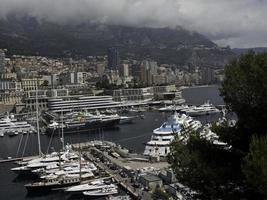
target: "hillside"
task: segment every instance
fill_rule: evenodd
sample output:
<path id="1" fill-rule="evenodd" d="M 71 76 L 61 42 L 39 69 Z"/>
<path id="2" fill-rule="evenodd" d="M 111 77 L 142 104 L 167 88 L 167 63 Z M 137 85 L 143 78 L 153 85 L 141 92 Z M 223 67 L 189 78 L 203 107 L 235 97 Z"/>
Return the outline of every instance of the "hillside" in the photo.
<path id="1" fill-rule="evenodd" d="M 10 17 L 6 20 L 0 21 L 0 48 L 7 48 L 10 54 L 41 55 L 48 56 L 85 55 L 102 55 L 106 54 L 108 48 L 112 46 L 117 46 L 122 57 L 129 56 L 139 59 L 150 58 L 154 59 L 161 63 L 174 63 L 181 65 L 190 63 L 197 64 L 201 66 L 207 66 L 207 65 L 219 67 L 223 66 L 226 62 L 235 55 L 228 49 L 222 49 L 201 34 L 190 32 L 181 28 L 174 29 L 164 28 L 143 28 L 112 25 L 102 25 L 89 23 L 76 25 L 60 25 L 46 22 L 38 23 L 35 19 L 27 17 L 21 19 Z"/>

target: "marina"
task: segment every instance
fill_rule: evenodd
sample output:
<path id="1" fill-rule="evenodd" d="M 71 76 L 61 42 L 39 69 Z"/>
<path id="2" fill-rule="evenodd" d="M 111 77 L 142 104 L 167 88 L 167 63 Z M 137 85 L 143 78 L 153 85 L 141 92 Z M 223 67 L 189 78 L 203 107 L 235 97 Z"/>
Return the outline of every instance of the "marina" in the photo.
<path id="1" fill-rule="evenodd" d="M 144 144 L 150 140 L 153 130 L 158 127 L 170 117 L 170 113 L 161 113 L 157 111 L 142 111 L 142 117 L 136 117 L 136 113 L 133 108 L 132 110 L 134 118 L 134 123 L 122 124 L 113 129 L 99 129 L 93 130 L 86 134 L 75 133 L 71 133 L 64 135 L 64 140 L 65 144 L 72 144 L 72 148 L 78 153 L 78 149 L 82 149 L 82 153 L 86 162 L 94 163 L 94 164 L 102 175 L 113 178 L 114 183 L 118 184 L 118 195 L 123 194 L 121 191 L 125 191 L 133 198 L 144 194 L 147 199 L 151 198 L 151 193 L 144 191 L 144 187 L 139 184 L 137 188 L 136 184 L 142 180 L 144 175 L 157 174 L 162 170 L 168 169 L 168 163 L 164 160 L 157 162 L 149 157 L 144 155 L 145 146 Z M 62 137 L 60 127 L 52 139 L 51 135 L 40 135 L 40 139 L 42 144 L 42 152 L 51 152 L 51 147 L 59 150 L 62 146 L 61 137 Z M 33 152 L 38 152 L 38 148 L 36 148 L 37 138 L 37 134 L 30 134 L 27 143 L 31 144 L 31 148 L 25 146 L 24 156 L 28 155 Z M 53 188 L 47 196 L 51 195 L 55 197 L 59 194 L 58 199 L 64 198 L 71 195 L 60 190 L 60 188 Z M 220 115 L 211 115 L 199 116 L 198 119 L 204 124 L 216 120 L 221 115 L 218 113 Z M 14 137 L 7 137 L 1 138 L 4 140 L 12 141 L 14 144 L 20 140 L 25 141 L 27 135 L 20 134 L 22 136 Z M 20 181 L 16 183 L 23 187 L 33 181 Z M 2 167 L 13 165 L 8 169 L 16 167 L 11 161 L 6 163 L 2 163 Z M 12 159 L 17 150 L 14 149 L 8 153 Z M 98 196 L 100 189 L 96 191 L 88 194 Z M 63 171 L 56 172 L 56 174 L 52 176 L 45 176 L 48 178 L 52 178 L 57 174 L 62 174 Z M 77 167 L 73 167 L 73 173 L 77 173 L 79 171 Z M 79 180 L 79 175 L 73 176 L 72 180 Z M 26 193 L 25 199 L 28 195 L 32 197 L 32 193 Z M 112 188 L 113 193 L 117 192 L 117 188 Z M 88 180 L 83 180 L 86 185 Z M 38 200 L 38 195 L 34 197 Z M 104 141 L 113 141 L 111 142 L 103 142 Z M 95 180 L 92 176 L 90 179 Z M 78 184 L 73 181 L 74 185 Z M 105 191 L 109 194 L 108 190 Z M 65 189 L 67 186 L 63 186 Z M 59 120 L 59 125 L 61 124 Z"/>

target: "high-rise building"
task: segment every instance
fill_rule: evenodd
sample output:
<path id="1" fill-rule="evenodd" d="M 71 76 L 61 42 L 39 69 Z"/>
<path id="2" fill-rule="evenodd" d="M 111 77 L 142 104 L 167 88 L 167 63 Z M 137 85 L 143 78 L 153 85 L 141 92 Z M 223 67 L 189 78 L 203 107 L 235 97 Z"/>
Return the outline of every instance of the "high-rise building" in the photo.
<path id="1" fill-rule="evenodd" d="M 119 69 L 120 61 L 119 52 L 117 48 L 113 47 L 111 48 L 109 48 L 108 51 L 108 66 L 109 70 L 117 70 Z"/>
<path id="2" fill-rule="evenodd" d="M 129 65 L 127 64 L 122 64 L 120 67 L 120 76 L 124 77 L 128 77 L 129 75 Z"/>
<path id="3" fill-rule="evenodd" d="M 201 74 L 202 80 L 202 84 L 210 84 L 214 82 L 214 70 L 210 67 L 206 67 L 202 69 Z"/>
<path id="4" fill-rule="evenodd" d="M 1 50 L 0 48 L 0 78 L 4 78 L 5 68 L 5 54 L 4 50 Z"/>
<path id="5" fill-rule="evenodd" d="M 158 70 L 157 62 L 153 61 L 143 61 L 141 65 L 141 72 L 140 76 L 141 80 L 144 84 L 150 85 L 153 84 L 153 75 L 157 75 L 157 68 Z"/>
<path id="6" fill-rule="evenodd" d="M 96 67 L 96 71 L 100 77 L 101 76 L 104 74 L 105 69 L 105 65 L 103 64 L 97 64 Z"/>

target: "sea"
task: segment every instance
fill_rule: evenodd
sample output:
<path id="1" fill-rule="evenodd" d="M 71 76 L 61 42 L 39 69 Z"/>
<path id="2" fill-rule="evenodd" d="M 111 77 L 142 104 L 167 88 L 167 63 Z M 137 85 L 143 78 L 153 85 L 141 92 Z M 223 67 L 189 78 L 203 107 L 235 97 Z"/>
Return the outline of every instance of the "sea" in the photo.
<path id="1" fill-rule="evenodd" d="M 157 128 L 166 120 L 170 113 L 159 112 L 155 110 L 153 111 L 149 111 L 142 113 L 143 117 L 136 118 L 135 123 L 122 125 L 114 129 L 101 131 L 97 130 L 89 133 L 76 133 L 66 134 L 64 137 L 64 142 L 70 144 L 95 140 L 105 140 L 114 142 L 119 144 L 123 147 L 125 147 L 134 152 L 141 153 L 144 151 L 144 145 L 151 137 L 153 129 Z M 27 191 L 23 184 L 29 183 L 30 180 L 26 178 L 20 178 L 9 169 L 16 166 L 14 163 L 9 162 L 7 163 L 0 163 L 0 199 L 22 200 L 25 199 L 40 200 L 49 199 L 54 200 L 77 199 L 65 193 L 58 191 L 54 192 L 33 194 L 27 192 Z M 12 137 L 6 136 L 0 138 L 0 158 L 5 158 L 10 157 L 14 158 L 29 155 L 36 155 L 38 151 L 37 142 L 37 135 L 33 134 L 28 137 L 25 135 L 20 135 Z M 219 86 L 213 85 L 211 86 L 200 86 L 185 88 L 182 91 L 182 95 L 185 99 L 187 104 L 194 105 L 202 104 L 207 101 L 215 105 L 223 105 L 224 103 L 219 94 Z M 62 141 L 58 135 L 54 134 L 52 138 L 46 135 L 41 135 L 41 143 L 42 153 L 51 152 L 52 149 L 58 150 L 62 145 Z M 195 118 L 200 120 L 203 124 L 217 120 L 222 114 L 217 114 L 215 115 L 208 115 Z"/>

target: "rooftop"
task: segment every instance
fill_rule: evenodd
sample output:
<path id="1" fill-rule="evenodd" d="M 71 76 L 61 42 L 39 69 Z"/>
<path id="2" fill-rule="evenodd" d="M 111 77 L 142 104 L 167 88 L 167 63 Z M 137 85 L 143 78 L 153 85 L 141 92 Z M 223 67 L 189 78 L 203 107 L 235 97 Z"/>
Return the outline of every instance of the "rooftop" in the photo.
<path id="1" fill-rule="evenodd" d="M 150 182 L 162 181 L 161 180 L 158 176 L 157 176 L 150 174 L 145 174 L 147 175 L 142 175 L 141 177 L 146 180 Z"/>

